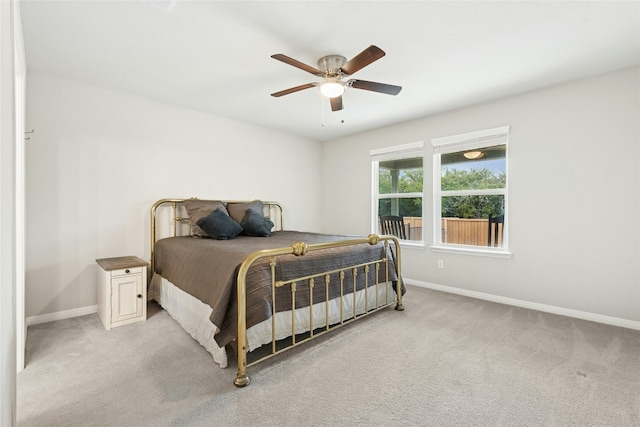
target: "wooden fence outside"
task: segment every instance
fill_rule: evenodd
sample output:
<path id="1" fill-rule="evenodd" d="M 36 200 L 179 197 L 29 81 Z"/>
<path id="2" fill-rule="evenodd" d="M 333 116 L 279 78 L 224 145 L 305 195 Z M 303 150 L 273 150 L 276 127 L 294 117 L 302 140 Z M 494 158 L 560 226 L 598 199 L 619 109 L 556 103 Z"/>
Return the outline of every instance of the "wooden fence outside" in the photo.
<path id="1" fill-rule="evenodd" d="M 442 242 L 444 243 L 480 246 L 489 246 L 488 231 L 488 219 L 475 219 L 453 218 L 442 218 L 441 231 L 442 229 Z M 502 227 L 498 227 L 498 247 L 502 247 Z M 492 230 L 492 238 L 495 238 L 495 230 Z"/>
<path id="2" fill-rule="evenodd" d="M 458 244 L 480 246 L 488 246 L 488 219 L 442 218 L 441 226 L 442 238 L 442 243 Z M 404 217 L 404 221 L 410 240 L 419 240 L 422 232 L 422 218 L 418 217 Z M 502 226 L 498 231 L 498 246 L 502 247 Z M 494 237 L 495 230 L 493 231 L 492 238 Z"/>

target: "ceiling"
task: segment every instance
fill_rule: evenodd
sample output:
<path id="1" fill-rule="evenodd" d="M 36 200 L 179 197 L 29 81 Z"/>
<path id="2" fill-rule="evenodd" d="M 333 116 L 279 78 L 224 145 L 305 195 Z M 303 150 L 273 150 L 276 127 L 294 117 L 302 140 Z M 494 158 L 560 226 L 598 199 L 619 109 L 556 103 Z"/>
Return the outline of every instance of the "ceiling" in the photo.
<path id="1" fill-rule="evenodd" d="M 321 141 L 556 84 L 640 64 L 640 1 L 543 1 L 537 2 L 467 1 L 344 1 L 340 2 L 135 0 L 125 1 L 20 1 L 28 70 L 71 79 L 164 102 Z M 344 93 L 344 110 L 334 113 L 315 87 L 275 99 L 270 93 L 318 80 L 315 76 L 269 57 L 279 52 L 316 68 L 319 57 L 335 53 L 350 59 L 373 43 L 386 52 L 386 56 L 354 74 L 353 78 L 403 86 L 397 97 L 351 88 Z"/>

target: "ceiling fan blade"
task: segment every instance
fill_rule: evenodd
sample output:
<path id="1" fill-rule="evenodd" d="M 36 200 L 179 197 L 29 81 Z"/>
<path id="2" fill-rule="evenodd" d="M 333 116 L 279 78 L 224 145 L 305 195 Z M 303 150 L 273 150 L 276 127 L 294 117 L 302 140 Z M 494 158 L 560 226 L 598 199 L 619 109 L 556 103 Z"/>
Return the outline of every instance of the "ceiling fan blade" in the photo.
<path id="1" fill-rule="evenodd" d="M 331 107 L 332 111 L 339 111 L 343 109 L 343 107 L 342 96 L 337 96 L 339 97 L 330 98 Z"/>
<path id="2" fill-rule="evenodd" d="M 348 83 L 350 87 L 382 93 L 392 95 L 397 95 L 401 91 L 402 87 L 398 86 L 380 83 L 361 80 L 350 80 Z"/>
<path id="3" fill-rule="evenodd" d="M 340 70 L 346 75 L 350 75 L 353 74 L 366 66 L 379 59 L 385 56 L 385 52 L 376 46 L 372 45 L 366 49 L 343 65 Z"/>
<path id="4" fill-rule="evenodd" d="M 303 70 L 317 76 L 322 76 L 322 72 L 316 68 L 303 63 L 294 59 L 282 54 L 275 54 L 270 57 Z"/>
<path id="5" fill-rule="evenodd" d="M 311 88 L 316 86 L 316 84 L 312 83 L 308 83 L 306 84 L 300 85 L 295 87 L 284 90 L 274 93 L 271 94 L 271 96 L 276 97 L 278 97 L 292 93 L 306 89 Z"/>

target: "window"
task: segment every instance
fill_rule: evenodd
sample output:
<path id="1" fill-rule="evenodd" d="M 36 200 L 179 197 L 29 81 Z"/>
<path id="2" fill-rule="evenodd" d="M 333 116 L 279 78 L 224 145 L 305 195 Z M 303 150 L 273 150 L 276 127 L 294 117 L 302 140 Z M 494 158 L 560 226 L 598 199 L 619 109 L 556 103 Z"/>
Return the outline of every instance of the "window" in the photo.
<path id="1" fill-rule="evenodd" d="M 507 208 L 508 204 L 507 177 L 507 147 L 509 126 L 431 140 L 434 148 L 434 248 L 502 253 L 508 253 L 507 225 L 508 219 Z"/>
<path id="2" fill-rule="evenodd" d="M 423 166 L 423 157 L 424 143 L 421 141 L 412 143 L 370 151 L 372 158 L 372 232 L 379 234 L 394 234 L 407 244 L 424 245 L 423 215 L 423 187 L 424 183 Z M 397 216 L 402 218 L 404 229 L 404 238 L 398 233 L 385 233 L 381 228 L 380 220 L 381 216 Z"/>

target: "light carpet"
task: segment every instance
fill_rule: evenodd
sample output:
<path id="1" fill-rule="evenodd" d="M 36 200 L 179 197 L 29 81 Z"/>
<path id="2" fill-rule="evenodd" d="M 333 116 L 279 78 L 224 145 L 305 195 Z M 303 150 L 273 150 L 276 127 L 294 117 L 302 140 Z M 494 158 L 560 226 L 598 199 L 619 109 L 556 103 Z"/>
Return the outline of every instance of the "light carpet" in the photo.
<path id="1" fill-rule="evenodd" d="M 27 368 L 18 375 L 18 426 L 379 426 L 640 426 L 640 331 L 626 329 L 409 286 L 404 302 L 406 311 L 384 310 L 249 369 L 253 382 L 243 390 L 234 387 L 235 364 L 224 370 L 163 310 L 151 302 L 147 321 L 105 331 L 96 314 L 28 327 Z"/>

